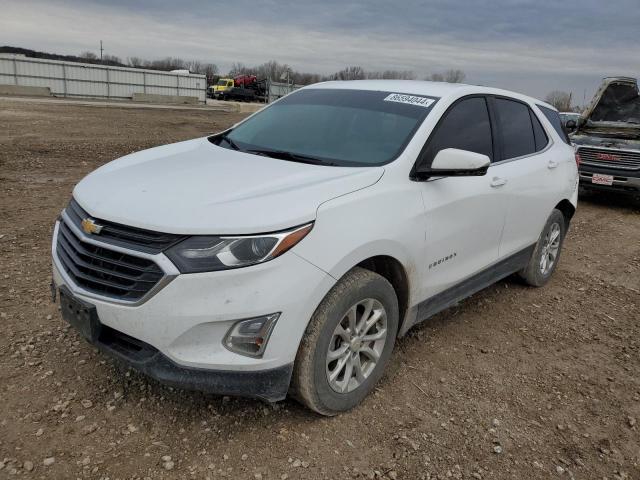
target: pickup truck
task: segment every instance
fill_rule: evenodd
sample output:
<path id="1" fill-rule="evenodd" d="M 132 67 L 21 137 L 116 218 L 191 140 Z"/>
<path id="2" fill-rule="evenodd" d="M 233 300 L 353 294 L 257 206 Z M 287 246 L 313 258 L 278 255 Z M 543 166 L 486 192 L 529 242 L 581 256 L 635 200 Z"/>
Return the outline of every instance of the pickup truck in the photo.
<path id="1" fill-rule="evenodd" d="M 625 77 L 606 77 L 590 104 L 577 122 L 567 121 L 567 130 L 574 130 L 571 140 L 576 147 L 580 158 L 579 174 L 581 187 L 591 190 L 606 190 L 640 196 L 640 98 L 638 90 L 637 79 Z"/>

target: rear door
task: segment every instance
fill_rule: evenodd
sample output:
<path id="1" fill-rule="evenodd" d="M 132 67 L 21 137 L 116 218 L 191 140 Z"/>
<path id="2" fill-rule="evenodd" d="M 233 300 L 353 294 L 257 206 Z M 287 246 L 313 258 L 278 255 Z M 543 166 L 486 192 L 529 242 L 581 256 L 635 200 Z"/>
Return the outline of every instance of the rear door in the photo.
<path id="1" fill-rule="evenodd" d="M 450 177 L 433 178 L 420 184 L 425 207 L 426 243 L 423 264 L 423 298 L 428 298 L 466 279 L 497 261 L 500 241 L 507 206 L 501 197 L 501 191 L 492 185 L 493 179 L 490 173 L 484 176 Z M 465 97 L 453 104 L 440 120 L 423 149 L 419 162 L 429 165 L 440 150 L 447 148 L 455 148 L 484 154 L 494 159 L 494 142 L 487 101 L 484 96 Z"/>
<path id="2" fill-rule="evenodd" d="M 554 158 L 551 136 L 546 132 L 538 118 L 528 104 L 515 99 L 504 97 L 493 97 L 489 99 L 500 142 L 499 160 L 490 168 L 490 173 L 504 182 L 502 189 L 503 198 L 507 206 L 506 218 L 500 248 L 499 257 L 504 258 L 514 254 L 530 246 L 536 242 L 548 217 L 557 201 L 558 194 L 564 187 L 562 169 L 558 160 Z"/>

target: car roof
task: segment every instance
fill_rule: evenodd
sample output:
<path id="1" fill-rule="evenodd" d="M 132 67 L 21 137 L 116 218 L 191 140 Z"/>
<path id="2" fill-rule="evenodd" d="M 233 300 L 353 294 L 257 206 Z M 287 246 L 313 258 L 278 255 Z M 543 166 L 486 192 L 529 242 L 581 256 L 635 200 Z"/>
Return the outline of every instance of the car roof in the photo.
<path id="1" fill-rule="evenodd" d="M 511 91 L 490 87 L 457 83 L 409 80 L 352 80 L 348 81 L 330 81 L 313 84 L 303 88 L 346 89 L 376 91 L 431 96 L 440 98 L 453 97 L 458 98 L 462 96 L 474 94 L 483 94 L 500 95 L 510 97 L 556 110 L 553 106 L 538 99 Z"/>

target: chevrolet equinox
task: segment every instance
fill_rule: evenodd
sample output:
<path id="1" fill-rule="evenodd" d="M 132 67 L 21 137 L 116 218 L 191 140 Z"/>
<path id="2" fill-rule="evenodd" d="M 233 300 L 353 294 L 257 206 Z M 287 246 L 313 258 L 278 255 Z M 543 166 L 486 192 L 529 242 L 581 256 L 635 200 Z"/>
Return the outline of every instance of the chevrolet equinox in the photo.
<path id="1" fill-rule="evenodd" d="M 556 109 L 528 96 L 491 88 L 445 83 L 371 80 L 315 84 L 290 94 L 219 134 L 132 153 L 99 168 L 80 181 L 55 225 L 52 244 L 53 264 L 52 295 L 59 298 L 62 316 L 91 343 L 130 366 L 166 384 L 220 394 L 250 396 L 276 402 L 290 394 L 319 414 L 334 415 L 358 405 L 381 378 L 396 343 L 413 325 L 515 272 L 530 286 L 544 286 L 557 267 L 562 244 L 576 206 L 578 177 L 575 153 L 562 129 Z"/>

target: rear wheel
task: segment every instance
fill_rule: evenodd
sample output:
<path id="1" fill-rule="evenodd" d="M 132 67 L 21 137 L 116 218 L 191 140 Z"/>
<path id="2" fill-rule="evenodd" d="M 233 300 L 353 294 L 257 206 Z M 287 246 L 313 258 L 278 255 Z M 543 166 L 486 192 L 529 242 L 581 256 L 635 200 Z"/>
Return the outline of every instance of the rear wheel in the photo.
<path id="1" fill-rule="evenodd" d="M 376 273 L 357 267 L 346 274 L 332 289 L 318 307 L 307 328 L 296 358 L 292 382 L 292 392 L 296 398 L 311 409 L 323 415 L 334 415 L 353 408 L 363 400 L 382 376 L 393 349 L 398 328 L 398 302 L 394 289 L 386 279 Z"/>
<path id="2" fill-rule="evenodd" d="M 520 277 L 529 285 L 538 287 L 542 286 L 548 282 L 557 267 L 566 231 L 566 223 L 564 215 L 559 210 L 554 209 L 546 223 L 535 248 L 527 267 L 519 272 Z"/>

